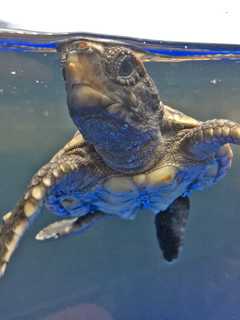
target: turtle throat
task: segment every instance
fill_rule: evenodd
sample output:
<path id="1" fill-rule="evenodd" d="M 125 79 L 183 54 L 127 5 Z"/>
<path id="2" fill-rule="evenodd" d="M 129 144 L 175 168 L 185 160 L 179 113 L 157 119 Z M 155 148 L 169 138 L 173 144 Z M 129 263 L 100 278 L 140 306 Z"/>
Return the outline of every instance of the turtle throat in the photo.
<path id="1" fill-rule="evenodd" d="M 104 118 L 101 117 L 97 118 L 90 118 L 81 121 L 81 125 L 77 124 L 87 141 L 94 146 L 99 155 L 103 158 L 104 162 L 110 167 L 115 170 L 127 173 L 136 172 L 140 172 L 148 169 L 153 166 L 158 158 L 160 141 L 161 141 L 161 135 L 160 130 L 149 128 L 145 128 L 145 130 L 139 129 L 130 125 L 127 123 L 118 119 L 118 121 L 108 121 Z"/>

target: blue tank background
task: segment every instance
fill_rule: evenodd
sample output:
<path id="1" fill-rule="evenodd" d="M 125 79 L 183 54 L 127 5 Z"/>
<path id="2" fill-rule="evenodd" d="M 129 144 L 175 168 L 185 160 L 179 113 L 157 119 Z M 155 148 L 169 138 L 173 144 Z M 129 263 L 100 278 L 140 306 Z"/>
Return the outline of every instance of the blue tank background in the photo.
<path id="1" fill-rule="evenodd" d="M 55 314 L 68 308 L 89 304 L 104 308 L 109 315 L 101 319 L 128 320 L 212 320 L 239 319 L 240 309 L 240 260 L 239 235 L 240 217 L 239 213 L 240 169 L 239 149 L 234 147 L 235 159 L 232 169 L 226 178 L 214 187 L 203 192 L 195 192 L 192 197 L 192 207 L 183 250 L 180 258 L 176 263 L 168 264 L 163 261 L 157 243 L 152 215 L 140 213 L 134 222 L 115 219 L 101 222 L 82 236 L 47 242 L 38 242 L 33 238 L 37 232 L 56 217 L 44 212 L 35 222 L 22 241 L 11 262 L 5 276 L 0 283 L 0 318 L 6 320 L 32 320 L 53 319 Z M 44 53 L 0 52 L 0 175 L 1 179 L 0 194 L 0 212 L 3 214 L 13 207 L 25 188 L 33 173 L 53 155 L 72 135 L 75 129 L 67 113 L 64 86 L 56 55 Z M 159 89 L 160 95 L 165 103 L 199 119 L 205 120 L 218 117 L 240 120 L 240 67 L 239 60 L 199 61 L 175 63 L 148 63 L 147 66 Z M 79 311 L 77 319 L 85 320 L 86 316 Z M 56 319 L 64 319 L 62 312 Z"/>

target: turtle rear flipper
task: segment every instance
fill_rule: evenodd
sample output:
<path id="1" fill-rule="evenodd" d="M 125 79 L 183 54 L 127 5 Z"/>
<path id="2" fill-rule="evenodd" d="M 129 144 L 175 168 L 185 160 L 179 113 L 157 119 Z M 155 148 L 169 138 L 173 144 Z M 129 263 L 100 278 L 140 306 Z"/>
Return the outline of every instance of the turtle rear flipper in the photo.
<path id="1" fill-rule="evenodd" d="M 159 245 L 163 253 L 165 259 L 170 262 L 177 258 L 179 254 L 180 248 L 182 247 L 184 238 L 185 229 L 188 217 L 189 216 L 190 202 L 188 197 L 179 197 L 173 202 L 167 210 L 156 215 L 155 219 L 155 223 Z"/>
<path id="2" fill-rule="evenodd" d="M 96 213 L 89 213 L 83 216 L 71 219 L 66 219 L 59 221 L 53 223 L 44 228 L 37 234 L 35 238 L 38 240 L 57 239 L 60 237 L 71 235 L 78 233 L 81 233 L 88 229 L 99 220 L 105 217 L 106 217 L 106 215 L 102 213 L 98 212 Z"/>

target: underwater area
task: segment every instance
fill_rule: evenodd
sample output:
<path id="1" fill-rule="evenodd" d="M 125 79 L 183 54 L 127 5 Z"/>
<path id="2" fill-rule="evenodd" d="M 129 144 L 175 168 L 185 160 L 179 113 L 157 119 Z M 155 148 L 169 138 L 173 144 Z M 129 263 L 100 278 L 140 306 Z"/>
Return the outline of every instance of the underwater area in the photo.
<path id="1" fill-rule="evenodd" d="M 209 189 L 194 192 L 191 196 L 191 209 L 183 248 L 179 258 L 173 263 L 167 263 L 162 257 L 156 238 L 153 215 L 140 211 L 135 220 L 112 219 L 101 221 L 84 234 L 52 241 L 36 241 L 35 236 L 41 229 L 58 218 L 44 209 L 25 234 L 12 258 L 5 275 L 0 281 L 0 320 L 59 320 L 63 319 L 100 320 L 226 320 L 238 320 L 240 312 L 240 235 L 239 231 L 240 221 L 240 148 L 233 145 L 234 157 L 232 168 L 224 179 Z M 81 39 L 129 47 L 141 56 L 150 75 L 158 88 L 161 99 L 165 104 L 201 121 L 218 118 L 240 122 L 240 46 L 157 42 L 134 39 L 108 37 L 83 34 L 65 34 L 59 35 L 30 33 L 10 30 L 0 32 L 0 174 L 1 178 L 0 193 L 0 215 L 2 216 L 14 207 L 34 173 L 54 155 L 73 135 L 76 129 L 68 113 L 65 87 L 58 55 L 56 51 L 59 44 Z"/>

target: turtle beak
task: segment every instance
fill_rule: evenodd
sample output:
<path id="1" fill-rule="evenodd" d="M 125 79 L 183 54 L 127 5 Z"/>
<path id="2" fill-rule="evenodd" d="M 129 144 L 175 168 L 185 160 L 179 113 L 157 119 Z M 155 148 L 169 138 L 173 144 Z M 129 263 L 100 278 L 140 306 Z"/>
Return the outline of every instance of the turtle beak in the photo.
<path id="1" fill-rule="evenodd" d="M 88 114 L 92 112 L 90 111 L 102 108 L 106 108 L 114 103 L 113 102 L 108 96 L 107 96 L 98 91 L 87 84 L 83 83 L 80 84 L 76 85 L 75 85 L 73 89 L 72 88 L 71 93 L 68 93 L 68 104 L 71 115 L 73 115 L 77 113 L 80 113 L 80 110 L 85 110 Z"/>
<path id="2" fill-rule="evenodd" d="M 88 42 L 81 42 L 74 44 L 70 47 L 65 55 L 65 59 L 63 67 L 64 68 L 65 80 L 68 86 L 72 86 L 76 84 L 86 84 L 96 89 L 97 90 L 102 91 L 102 74 L 103 70 L 99 61 L 100 60 L 100 56 L 103 50 L 103 47 L 99 45 L 97 46 L 92 43 Z"/>
<path id="3" fill-rule="evenodd" d="M 103 48 L 101 45 L 97 45 L 89 42 L 78 42 L 72 49 L 71 47 L 66 55 L 64 66 L 64 73 L 67 92 L 69 109 L 71 114 L 76 113 L 79 108 L 100 107 L 106 107 L 112 104 L 113 102 L 107 95 L 104 83 L 105 76 L 101 61 L 100 61 Z"/>

